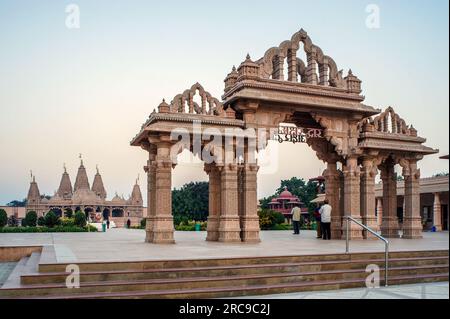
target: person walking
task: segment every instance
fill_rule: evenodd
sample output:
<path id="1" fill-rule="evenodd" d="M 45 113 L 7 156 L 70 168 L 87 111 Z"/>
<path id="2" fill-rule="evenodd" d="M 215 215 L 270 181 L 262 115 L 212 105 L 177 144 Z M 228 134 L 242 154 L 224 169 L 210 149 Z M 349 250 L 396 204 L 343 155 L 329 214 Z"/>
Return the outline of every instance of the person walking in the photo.
<path id="1" fill-rule="evenodd" d="M 314 216 L 316 222 L 317 234 L 317 238 L 320 239 L 324 236 L 322 236 L 321 217 L 320 212 L 320 207 L 318 207 L 315 209 Z"/>
<path id="2" fill-rule="evenodd" d="M 110 222 L 108 218 L 106 221 L 107 228 L 109 231 L 110 227 Z"/>
<path id="3" fill-rule="evenodd" d="M 293 224 L 294 230 L 294 235 L 299 235 L 300 233 L 300 226 L 301 214 L 301 210 L 299 207 L 299 205 L 295 205 L 295 206 L 291 211 Z"/>
<path id="4" fill-rule="evenodd" d="M 331 240 L 331 218 L 332 208 L 328 200 L 325 200 L 324 204 L 320 209 L 321 221 L 321 225 L 323 237 L 324 240 Z"/>

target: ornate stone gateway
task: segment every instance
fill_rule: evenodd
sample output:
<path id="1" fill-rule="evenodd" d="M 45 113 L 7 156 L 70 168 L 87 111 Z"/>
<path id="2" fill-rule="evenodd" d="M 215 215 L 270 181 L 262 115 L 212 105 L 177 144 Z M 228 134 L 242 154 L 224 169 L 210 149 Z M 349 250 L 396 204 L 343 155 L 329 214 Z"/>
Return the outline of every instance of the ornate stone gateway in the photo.
<path id="1" fill-rule="evenodd" d="M 171 208 L 171 173 L 177 162 L 177 155 L 186 148 L 205 162 L 205 170 L 209 176 L 209 212 L 207 241 L 259 243 L 259 222 L 257 212 L 257 190 L 258 154 L 275 135 L 279 141 L 306 142 L 315 151 L 319 159 L 328 164 L 325 172 L 327 197 L 333 207 L 332 236 L 339 240 L 347 224 L 342 222 L 343 216 L 351 216 L 378 231 L 375 204 L 375 178 L 380 170 L 383 183 L 383 220 L 381 232 L 386 237 L 399 237 L 396 198 L 396 174 L 393 167 L 398 164 L 402 167 L 406 186 L 403 238 L 420 238 L 422 229 L 419 207 L 419 170 L 417 164 L 424 156 L 439 152 L 423 145 L 426 140 L 417 136 L 417 131 L 390 108 L 384 112 L 362 103 L 365 98 L 361 94 L 361 82 L 350 70 L 345 78 L 334 61 L 315 45 L 304 30 L 300 30 L 290 40 L 268 50 L 263 58 L 253 62 L 249 55 L 238 69 L 234 68 L 225 80 L 225 92 L 221 101 L 213 97 L 198 83 L 174 98 L 169 105 L 164 101 L 149 118 L 130 145 L 141 147 L 149 153 L 148 164 L 144 167 L 148 177 L 148 202 L 147 243 L 174 243 L 174 229 Z M 356 225 L 349 231 L 353 239 L 372 238 Z M 306 62 L 296 56 L 301 48 L 305 52 Z M 284 132 L 284 124 L 294 127 L 293 131 Z"/>

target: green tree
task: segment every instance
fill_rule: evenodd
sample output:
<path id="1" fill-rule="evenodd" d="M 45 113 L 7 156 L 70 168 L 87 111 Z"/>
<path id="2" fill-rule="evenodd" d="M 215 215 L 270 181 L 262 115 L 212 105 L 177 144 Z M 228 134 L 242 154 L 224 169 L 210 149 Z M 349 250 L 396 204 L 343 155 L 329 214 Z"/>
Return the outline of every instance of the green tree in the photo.
<path id="1" fill-rule="evenodd" d="M 5 227 L 7 225 L 8 221 L 8 217 L 6 211 L 4 209 L 0 209 L 0 228 Z"/>
<path id="2" fill-rule="evenodd" d="M 87 226 L 86 225 L 86 217 L 84 213 L 80 211 L 77 211 L 74 216 L 74 218 L 75 222 L 74 222 L 76 226 L 81 227 Z"/>
<path id="3" fill-rule="evenodd" d="M 37 223 L 37 216 L 36 212 L 32 211 L 31 211 L 27 213 L 24 220 L 24 225 L 22 226 L 35 227 Z"/>
<path id="4" fill-rule="evenodd" d="M 7 206 L 12 207 L 25 207 L 27 203 L 27 199 L 22 199 L 24 200 L 19 201 L 21 200 L 14 200 L 8 203 Z"/>
<path id="5" fill-rule="evenodd" d="M 180 190 L 176 189 L 172 191 L 172 208 L 174 217 L 174 221 L 177 225 L 181 222 L 187 220 L 206 221 L 208 216 L 209 206 L 209 182 L 193 182 L 183 186 Z"/>
<path id="6" fill-rule="evenodd" d="M 46 227 L 52 228 L 60 224 L 60 220 L 59 218 L 53 211 L 49 211 L 44 217 L 44 223 Z"/>

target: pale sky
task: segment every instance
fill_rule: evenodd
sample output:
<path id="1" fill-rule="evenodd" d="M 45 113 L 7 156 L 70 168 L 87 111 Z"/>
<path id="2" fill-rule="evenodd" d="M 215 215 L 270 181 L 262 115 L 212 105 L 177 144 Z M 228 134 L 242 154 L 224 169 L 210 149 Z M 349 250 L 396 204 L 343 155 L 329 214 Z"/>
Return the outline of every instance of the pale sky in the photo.
<path id="1" fill-rule="evenodd" d="M 248 52 L 255 61 L 268 49 L 279 44 L 301 28 L 306 30 L 314 42 L 346 72 L 350 68 L 362 80 L 365 103 L 383 109 L 391 105 L 409 124 L 413 124 L 422 136 L 428 138 L 427 145 L 441 150 L 439 156 L 430 156 L 420 162 L 423 177 L 449 170 L 449 163 L 437 158 L 449 153 L 449 65 L 448 0 L 418 1 L 335 0 L 296 1 L 205 1 L 74 0 L 70 1 L 0 0 L 0 205 L 26 196 L 29 185 L 29 171 L 33 170 L 42 193 L 51 194 L 57 189 L 65 162 L 73 183 L 79 163 L 78 154 L 82 153 L 92 184 L 96 163 L 99 167 L 110 199 L 116 191 L 128 197 L 137 175 L 141 175 L 141 188 L 145 188 L 143 168 L 146 161 L 145 152 L 128 144 L 163 97 L 169 100 L 198 81 L 218 99 L 223 92 L 223 80 L 233 65 L 240 65 Z M 305 145 L 286 145 L 280 147 L 279 170 L 273 174 L 259 174 L 258 197 L 270 195 L 279 186 L 280 180 L 295 176 L 305 178 L 317 176 L 325 167 Z M 207 180 L 202 167 L 183 166 L 175 168 L 173 182 L 176 188 L 190 181 Z M 80 29 L 66 28 L 66 5 L 76 3 L 80 9 Z M 376 4 L 380 9 L 380 29 L 366 28 L 367 4 Z"/>

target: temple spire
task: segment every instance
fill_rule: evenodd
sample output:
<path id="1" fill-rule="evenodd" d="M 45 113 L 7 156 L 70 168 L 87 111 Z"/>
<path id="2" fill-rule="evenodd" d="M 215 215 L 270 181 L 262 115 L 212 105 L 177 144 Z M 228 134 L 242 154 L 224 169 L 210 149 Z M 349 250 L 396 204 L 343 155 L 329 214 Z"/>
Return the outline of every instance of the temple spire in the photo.
<path id="1" fill-rule="evenodd" d="M 130 197 L 132 205 L 142 205 L 143 203 L 142 195 L 139 184 L 138 185 L 139 179 L 139 174 L 138 177 L 132 191 L 131 198 Z"/>
<path id="2" fill-rule="evenodd" d="M 64 198 L 71 197 L 73 193 L 73 190 L 69 174 L 67 172 L 66 166 L 64 163 L 64 170 L 60 183 L 60 185 L 57 192 L 56 192 L 59 197 Z"/>
<path id="3" fill-rule="evenodd" d="M 28 205 L 37 204 L 41 203 L 40 202 L 41 197 L 40 196 L 40 192 L 38 186 L 36 182 L 35 177 L 31 171 L 31 175 L 32 179 L 30 183 L 29 191 L 28 192 L 27 199 Z"/>
<path id="4" fill-rule="evenodd" d="M 82 157 L 81 153 L 80 156 L 79 156 L 81 160 L 80 166 L 78 170 L 74 187 L 74 191 L 76 192 L 76 191 L 81 189 L 85 189 L 89 190 L 91 188 L 90 187 L 87 175 L 86 170 L 83 163 Z"/>
<path id="5" fill-rule="evenodd" d="M 96 164 L 96 170 L 97 172 L 94 178 L 93 186 L 92 187 L 92 191 L 98 196 L 104 200 L 107 196 L 106 190 L 105 190 L 101 175 L 100 176 L 98 164 L 97 166 Z"/>

